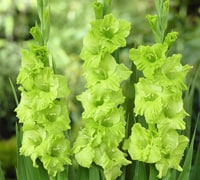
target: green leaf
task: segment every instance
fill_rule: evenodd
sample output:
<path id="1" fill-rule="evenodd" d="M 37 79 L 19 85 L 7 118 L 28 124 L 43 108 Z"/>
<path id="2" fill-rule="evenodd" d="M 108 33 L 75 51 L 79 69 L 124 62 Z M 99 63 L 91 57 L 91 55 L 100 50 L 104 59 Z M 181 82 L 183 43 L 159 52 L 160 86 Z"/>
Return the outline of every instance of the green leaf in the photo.
<path id="1" fill-rule="evenodd" d="M 159 38 L 159 37 L 157 33 L 157 27 L 158 19 L 158 15 L 147 15 L 146 17 L 154 34 L 156 41 L 157 43 Z"/>
<path id="2" fill-rule="evenodd" d="M 146 166 L 148 165 L 142 162 L 139 162 L 138 171 L 138 180 L 148 180 L 148 179 L 147 176 L 148 178 L 147 173 L 147 169 Z"/>
<path id="3" fill-rule="evenodd" d="M 67 166 L 66 166 L 64 171 L 57 174 L 56 179 L 57 180 L 68 180 L 68 174 L 69 170 L 68 172 L 69 167 Z"/>
<path id="4" fill-rule="evenodd" d="M 88 180 L 89 178 L 89 170 L 90 169 L 86 168 L 79 166 L 77 170 L 77 179 L 80 180 Z"/>
<path id="5" fill-rule="evenodd" d="M 191 173 L 191 180 L 196 180 L 200 177 L 200 173 L 199 169 L 200 165 L 200 144 L 199 142 L 198 147 L 196 153 L 196 155 L 193 167 Z M 199 121 L 198 119 L 197 121 Z"/>
<path id="6" fill-rule="evenodd" d="M 94 163 L 89 169 L 89 180 L 95 180 L 93 179 L 98 180 L 100 180 L 100 175 L 99 168 L 101 168 L 95 165 Z"/>
<path id="7" fill-rule="evenodd" d="M 150 166 L 149 179 L 150 180 L 158 180 L 157 175 L 158 172 L 157 171 L 155 168 L 156 167 L 152 164 L 150 165 L 148 166 Z"/>
<path id="8" fill-rule="evenodd" d="M 200 115 L 199 113 L 197 120 L 193 134 L 188 150 L 186 154 L 183 166 L 183 170 L 180 175 L 179 174 L 178 180 L 188 180 L 190 176 L 191 167 L 192 163 L 193 151 L 194 146 L 194 142 L 196 131 L 197 126 L 198 122 L 199 118 L 200 120 Z"/>
<path id="9" fill-rule="evenodd" d="M 20 104 L 19 103 L 19 101 L 17 95 L 16 90 L 13 83 L 11 79 L 9 77 L 9 80 L 12 90 L 15 101 L 16 105 Z"/>
<path id="10" fill-rule="evenodd" d="M 50 30 L 50 12 L 48 11 L 50 11 L 48 7 L 46 7 L 43 13 L 43 22 L 44 24 L 42 28 L 42 34 L 45 46 L 47 43 L 49 38 Z"/>

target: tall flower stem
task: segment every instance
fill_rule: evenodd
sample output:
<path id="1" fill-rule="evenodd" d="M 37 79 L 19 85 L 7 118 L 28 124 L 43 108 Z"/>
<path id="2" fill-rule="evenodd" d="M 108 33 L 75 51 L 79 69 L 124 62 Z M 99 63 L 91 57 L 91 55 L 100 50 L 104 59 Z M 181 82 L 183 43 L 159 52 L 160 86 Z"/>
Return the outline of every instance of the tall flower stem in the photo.
<path id="1" fill-rule="evenodd" d="M 30 31 L 34 39 L 34 44 L 32 44 L 28 50 L 26 49 L 22 50 L 22 63 L 20 71 L 17 78 L 17 83 L 21 92 L 21 99 L 16 109 L 17 115 L 19 122 L 23 124 L 22 128 L 23 132 L 22 145 L 20 149 L 20 154 L 31 158 L 34 167 L 39 168 L 41 164 L 47 171 L 51 179 L 55 179 L 58 173 L 63 171 L 66 168 L 63 166 L 71 164 L 70 155 L 70 145 L 68 140 L 66 137 L 66 133 L 70 128 L 69 124 L 70 122 L 65 97 L 68 95 L 69 91 L 65 77 L 61 75 L 55 74 L 52 64 L 49 51 L 48 52 L 47 44 L 49 37 L 50 27 L 49 8 L 47 0 L 38 0 L 38 13 L 40 21 L 40 25 L 36 24 Z"/>
<path id="2" fill-rule="evenodd" d="M 138 70 L 142 71 L 143 75 L 135 85 L 135 103 L 134 112 L 137 117 L 144 117 L 144 124 L 139 122 L 133 124 L 132 132 L 128 140 L 124 144 L 124 149 L 127 149 L 130 155 L 133 160 L 141 161 L 147 163 L 154 164 L 159 173 L 157 178 L 161 178 L 167 175 L 168 170 L 172 168 L 182 172 L 182 169 L 179 164 L 185 149 L 188 143 L 188 137 L 179 134 L 179 131 L 185 129 L 185 123 L 184 118 L 188 115 L 183 107 L 182 91 L 188 89 L 184 82 L 185 77 L 190 68 L 188 65 L 183 66 L 180 62 L 181 56 L 180 54 L 174 54 L 168 58 L 167 52 L 176 39 L 178 34 L 175 32 L 168 33 L 165 37 L 165 32 L 167 25 L 167 21 L 169 5 L 169 0 L 164 1 L 158 0 L 155 3 L 158 14 L 153 16 L 149 15 L 147 16 L 155 37 L 156 43 L 150 46 L 140 46 L 137 48 L 132 48 L 130 51 L 130 57 L 136 66 Z M 151 167 L 150 169 L 150 175 L 151 173 Z"/>

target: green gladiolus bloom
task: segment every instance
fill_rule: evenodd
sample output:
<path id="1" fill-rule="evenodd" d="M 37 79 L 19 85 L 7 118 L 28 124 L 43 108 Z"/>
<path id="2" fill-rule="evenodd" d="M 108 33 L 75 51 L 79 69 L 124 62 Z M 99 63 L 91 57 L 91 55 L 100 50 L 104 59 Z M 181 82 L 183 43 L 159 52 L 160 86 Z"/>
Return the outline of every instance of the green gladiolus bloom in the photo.
<path id="1" fill-rule="evenodd" d="M 56 176 L 57 173 L 63 171 L 64 169 L 64 165 L 69 164 L 67 165 L 71 164 L 71 161 L 69 157 L 70 155 L 70 150 L 69 152 L 70 146 L 69 141 L 65 139 L 65 136 L 60 134 L 56 136 L 54 135 L 48 139 L 48 141 L 46 144 L 46 150 L 45 154 L 41 157 L 41 160 L 44 166 L 44 168 L 48 170 L 48 174 L 52 176 Z"/>
<path id="2" fill-rule="evenodd" d="M 137 123 L 136 122 L 133 126 L 131 135 L 128 140 L 125 141 L 124 145 L 124 149 L 128 149 L 128 151 L 132 159 L 149 163 L 154 163 L 160 160 L 161 158 L 160 145 L 161 147 L 161 140 L 157 134 L 153 133 L 149 130 L 148 130 L 141 126 L 141 124 Z"/>
<path id="3" fill-rule="evenodd" d="M 84 66 L 85 68 L 96 67 L 96 68 L 98 67 L 100 62 L 103 57 L 104 59 L 105 54 L 109 53 L 107 49 L 103 45 L 96 37 L 92 32 L 89 32 L 85 37 L 83 41 L 83 43 L 84 47 L 83 47 L 81 52 L 80 57 L 85 60 Z"/>
<path id="4" fill-rule="evenodd" d="M 169 168 L 173 168 L 179 171 L 182 171 L 182 169 L 179 164 L 182 157 L 185 149 L 189 141 L 188 138 L 182 135 L 180 135 L 174 130 L 169 130 L 169 131 L 162 134 L 161 133 L 162 139 L 162 147 L 160 148 L 161 150 L 161 157 L 160 161 L 156 162 L 155 166 L 156 168 L 159 172 L 158 177 L 160 178 L 166 175 Z"/>
<path id="5" fill-rule="evenodd" d="M 170 86 L 174 86 L 181 90 L 186 90 L 187 88 L 183 81 L 183 80 L 188 72 L 191 68 L 189 65 L 182 66 L 180 63 L 181 55 L 179 54 L 175 54 L 170 57 L 169 56 L 163 64 L 161 68 L 161 72 L 163 76 L 163 78 L 160 78 L 160 82 L 161 81 L 166 85 Z M 158 76 L 160 75 L 159 73 Z"/>
<path id="6" fill-rule="evenodd" d="M 101 85 L 97 85 L 93 87 L 92 87 L 77 97 L 82 103 L 83 107 L 85 111 L 83 112 L 82 116 L 84 119 L 89 118 L 98 119 L 102 119 L 102 117 L 106 116 L 108 113 L 112 111 L 112 109 L 117 107 L 121 104 L 123 103 L 125 98 L 122 95 L 122 91 L 118 91 L 118 92 L 107 89 L 103 89 Z"/>
<path id="7" fill-rule="evenodd" d="M 129 162 L 125 157 L 125 154 L 117 148 L 113 147 L 109 147 L 107 148 L 105 144 L 101 144 L 101 146 L 96 150 L 95 163 L 103 167 L 105 178 L 106 176 L 106 180 L 114 180 L 122 173 L 120 169 L 122 165 L 123 166 L 130 164 L 130 160 Z"/>
<path id="8" fill-rule="evenodd" d="M 163 88 L 159 84 L 155 83 L 150 80 L 144 79 L 145 78 L 140 78 L 139 82 L 135 85 L 135 91 L 136 95 L 135 100 L 135 106 L 134 110 L 137 116 L 138 115 L 144 115 L 148 123 L 156 123 L 157 118 L 160 114 L 162 112 L 163 106 L 162 100 L 162 96 L 164 96 L 163 92 Z"/>
<path id="9" fill-rule="evenodd" d="M 97 41 L 101 42 L 106 49 L 107 49 L 109 53 L 111 53 L 115 50 L 120 47 L 124 47 L 126 44 L 125 37 L 127 37 L 129 33 L 130 29 L 130 23 L 124 20 L 119 20 L 115 18 L 112 14 L 109 14 L 104 16 L 104 19 L 101 19 L 94 21 L 91 23 L 92 28 L 91 32 L 92 31 L 98 39 Z"/>
<path id="10" fill-rule="evenodd" d="M 165 55 L 167 50 L 167 46 L 158 43 L 152 46 L 139 46 L 138 49 L 136 49 L 132 48 L 130 51 L 130 57 L 133 61 L 136 66 L 137 66 L 138 70 L 142 70 L 145 77 L 152 77 L 157 69 L 161 68 L 162 65 L 166 58 Z"/>
<path id="11" fill-rule="evenodd" d="M 117 64 L 115 60 L 111 55 L 107 54 L 101 61 L 99 64 L 100 65 L 96 68 L 90 68 L 86 70 L 85 75 L 87 82 L 87 88 L 89 88 L 97 84 L 101 86 L 101 88 L 105 88 L 110 89 L 115 91 L 119 91 L 119 85 L 123 80 L 128 78 L 129 77 L 131 72 L 122 64 Z M 120 77 L 119 75 L 120 73 Z"/>

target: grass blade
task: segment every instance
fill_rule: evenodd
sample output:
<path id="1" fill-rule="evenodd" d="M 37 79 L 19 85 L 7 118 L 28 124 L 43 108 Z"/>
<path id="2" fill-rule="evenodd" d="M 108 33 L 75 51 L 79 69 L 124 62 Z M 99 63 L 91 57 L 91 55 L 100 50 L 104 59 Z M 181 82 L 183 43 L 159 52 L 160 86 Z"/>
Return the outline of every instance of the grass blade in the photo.
<path id="1" fill-rule="evenodd" d="M 198 149 L 196 153 L 196 156 L 194 164 L 192 171 L 191 180 L 194 180 L 199 179 L 200 175 L 199 166 L 200 168 L 200 142 L 198 145 Z M 200 117 L 200 113 L 199 112 L 197 122 L 199 122 Z"/>
<path id="2" fill-rule="evenodd" d="M 12 90 L 16 104 L 17 106 L 19 103 L 17 95 L 15 88 L 11 79 L 9 77 L 9 80 Z"/>

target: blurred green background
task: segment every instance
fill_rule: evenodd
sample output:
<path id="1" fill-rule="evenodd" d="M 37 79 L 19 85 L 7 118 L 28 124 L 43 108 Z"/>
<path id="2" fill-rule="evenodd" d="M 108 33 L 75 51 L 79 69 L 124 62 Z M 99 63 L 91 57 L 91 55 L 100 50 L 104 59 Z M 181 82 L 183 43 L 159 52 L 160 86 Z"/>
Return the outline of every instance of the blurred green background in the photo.
<path id="1" fill-rule="evenodd" d="M 9 81 L 11 79 L 16 89 L 16 79 L 20 66 L 20 49 L 27 48 L 32 39 L 29 33 L 29 29 L 33 26 L 37 20 L 36 0 L 0 0 L 0 162 L 7 179 L 15 179 L 16 150 L 15 139 L 15 122 L 17 121 L 14 110 L 16 105 Z M 50 51 L 56 64 L 58 72 L 65 75 L 71 91 L 68 103 L 72 124 L 78 124 L 80 120 L 82 108 L 80 104 L 75 97 L 83 91 L 84 87 L 84 80 L 82 76 L 82 62 L 79 56 L 82 46 L 82 41 L 85 34 L 88 30 L 90 26 L 90 21 L 94 19 L 94 15 L 92 7 L 93 0 L 50 0 L 51 12 L 51 30 L 50 39 L 48 45 Z M 183 54 L 182 63 L 186 63 L 195 66 L 187 78 L 190 79 L 194 76 L 196 70 L 200 63 L 200 0 L 171 0 L 168 30 L 179 31 L 179 36 L 177 41 L 170 51 L 172 53 L 179 53 Z M 127 48 L 122 51 L 120 56 L 122 60 L 128 58 L 128 48 L 135 47 L 142 44 L 149 44 L 153 43 L 153 36 L 148 23 L 145 17 L 149 14 L 155 13 L 155 9 L 153 0 L 113 0 L 113 14 L 118 17 L 128 20 L 132 23 L 132 28 L 131 33 L 127 39 Z M 192 128 L 194 126 L 197 115 L 200 110 L 200 83 L 195 83 L 195 93 L 194 97 L 192 119 Z M 198 126 L 196 138 L 196 145 L 200 137 L 200 126 Z M 196 82 L 200 82 L 200 74 L 198 78 Z M 17 91 L 18 99 L 20 97 Z"/>

